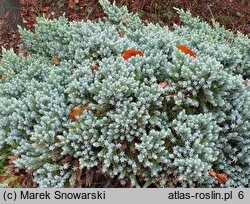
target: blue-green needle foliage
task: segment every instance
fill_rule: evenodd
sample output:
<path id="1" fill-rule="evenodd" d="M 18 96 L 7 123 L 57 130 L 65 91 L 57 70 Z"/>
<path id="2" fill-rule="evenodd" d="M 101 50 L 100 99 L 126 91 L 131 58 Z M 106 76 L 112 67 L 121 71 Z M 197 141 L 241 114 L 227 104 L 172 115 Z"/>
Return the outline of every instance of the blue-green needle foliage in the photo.
<path id="1" fill-rule="evenodd" d="M 27 58 L 10 51 L 5 51 L 0 66 L 0 73 L 3 77 L 0 83 L 0 147 L 10 146 L 13 154 L 18 158 L 15 163 L 20 168 L 32 170 L 36 181 L 40 187 L 66 187 L 75 183 L 77 169 L 90 169 L 96 167 L 112 177 L 128 178 L 133 186 L 146 186 L 153 184 L 162 187 L 249 187 L 250 179 L 250 87 L 244 84 L 250 80 L 250 40 L 239 32 L 236 36 L 213 22 L 211 26 L 197 18 L 193 18 L 189 12 L 177 10 L 185 26 L 175 26 L 174 31 L 170 31 L 168 27 L 150 24 L 145 26 L 136 14 L 129 14 L 125 7 L 119 8 L 105 0 L 99 0 L 108 16 L 105 22 L 69 22 L 63 17 L 57 20 L 39 18 L 34 33 L 24 29 L 19 30 L 24 41 L 23 46 L 30 54 Z M 226 173 L 229 179 L 225 185 L 220 185 L 216 179 L 208 174 L 209 170 L 219 173 Z M 144 56 L 135 56 L 126 61 L 122 57 L 123 52 L 129 49 L 140 50 Z M 177 49 L 177 45 L 185 45 L 195 53 L 195 59 Z M 69 117 L 73 108 L 81 109 L 82 113 L 73 120 Z M 167 82 L 164 87 L 161 82 Z"/>

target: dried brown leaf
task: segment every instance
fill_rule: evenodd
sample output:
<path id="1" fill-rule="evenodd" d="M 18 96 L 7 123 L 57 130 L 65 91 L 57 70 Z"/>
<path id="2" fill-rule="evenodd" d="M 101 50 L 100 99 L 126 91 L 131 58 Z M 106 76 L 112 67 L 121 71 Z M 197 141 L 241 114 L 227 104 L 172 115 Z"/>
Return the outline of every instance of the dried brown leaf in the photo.
<path id="1" fill-rule="evenodd" d="M 93 181 L 94 171 L 92 170 L 87 170 L 86 175 L 86 180 L 85 187 L 90 187 L 92 185 Z"/>
<path id="2" fill-rule="evenodd" d="M 1 46 L 6 42 L 4 40 L 0 40 L 0 46 Z"/>
<path id="3" fill-rule="evenodd" d="M 168 86 L 170 84 L 167 82 L 160 82 L 158 85 L 158 87 L 164 88 Z"/>
<path id="4" fill-rule="evenodd" d="M 209 171 L 209 174 L 215 178 L 218 182 L 220 184 L 226 184 L 227 180 L 228 181 L 227 175 L 228 174 L 224 173 L 219 174 L 213 171 Z"/>
<path id="5" fill-rule="evenodd" d="M 250 86 L 250 81 L 249 81 L 245 83 L 245 86 Z"/>
<path id="6" fill-rule="evenodd" d="M 78 108 L 73 108 L 69 116 L 69 117 L 72 122 L 76 122 L 79 123 L 79 122 L 76 118 L 75 116 L 78 116 L 83 114 L 83 111 Z"/>
<path id="7" fill-rule="evenodd" d="M 8 177 L 5 176 L 0 176 L 0 183 L 1 183 Z"/>
<path id="8" fill-rule="evenodd" d="M 53 59 L 54 64 L 59 65 L 60 63 L 60 62 L 57 56 L 55 55 L 54 54 Z"/>
<path id="9" fill-rule="evenodd" d="M 76 4 L 74 0 L 70 0 L 68 1 L 68 5 L 72 10 Z"/>
<path id="10" fill-rule="evenodd" d="M 91 70 L 94 72 L 99 71 L 99 69 L 96 65 L 95 67 L 91 67 Z"/>
<path id="11" fill-rule="evenodd" d="M 120 151 L 123 152 L 127 149 L 127 145 L 126 142 L 123 142 L 120 148 Z"/>

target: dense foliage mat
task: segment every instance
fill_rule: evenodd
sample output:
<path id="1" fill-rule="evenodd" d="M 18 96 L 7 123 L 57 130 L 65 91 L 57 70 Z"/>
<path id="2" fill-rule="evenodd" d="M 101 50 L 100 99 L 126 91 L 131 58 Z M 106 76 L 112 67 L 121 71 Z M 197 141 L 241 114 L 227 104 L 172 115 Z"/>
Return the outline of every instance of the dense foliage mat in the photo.
<path id="1" fill-rule="evenodd" d="M 23 46 L 29 53 L 28 57 L 17 55 L 12 51 L 4 51 L 0 67 L 0 146 L 4 147 L 8 146 L 17 159 L 14 161 L 17 167 L 33 172 L 35 182 L 41 187 L 63 187 L 74 186 L 79 178 L 79 171 L 86 171 L 95 168 L 112 177 L 128 179 L 133 187 L 146 186 L 153 184 L 159 187 L 249 187 L 250 179 L 250 86 L 250 40 L 239 32 L 237 36 L 213 22 L 213 28 L 196 18 L 192 18 L 190 13 L 176 9 L 186 26 L 176 26 L 172 32 L 166 27 L 150 24 L 145 26 L 136 14 L 129 14 L 125 7 L 119 8 L 105 0 L 99 0 L 109 17 L 103 22 L 69 22 L 63 17 L 57 20 L 39 18 L 34 33 L 27 30 L 19 30 L 24 41 Z"/>

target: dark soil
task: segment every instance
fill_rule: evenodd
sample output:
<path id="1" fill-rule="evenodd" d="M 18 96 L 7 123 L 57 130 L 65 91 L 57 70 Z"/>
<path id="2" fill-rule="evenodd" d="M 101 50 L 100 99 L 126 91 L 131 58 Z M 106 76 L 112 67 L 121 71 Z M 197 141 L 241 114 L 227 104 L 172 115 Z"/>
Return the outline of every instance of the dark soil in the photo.
<path id="1" fill-rule="evenodd" d="M 180 24 L 178 16 L 173 8 L 173 7 L 182 8 L 185 10 L 190 10 L 194 16 L 199 16 L 203 19 L 209 22 L 212 17 L 213 17 L 222 25 L 234 32 L 239 31 L 245 34 L 249 35 L 250 31 L 250 0 L 116 0 L 116 1 L 119 6 L 126 5 L 131 12 L 138 13 L 145 23 L 150 22 L 158 23 L 161 25 L 169 25 L 170 27 L 174 24 Z M 97 20 L 105 15 L 97 0 L 42 0 L 21 0 L 21 9 L 24 25 L 27 29 L 33 29 L 33 24 L 36 23 L 36 17 L 44 15 L 49 18 L 57 18 L 65 13 L 66 17 L 71 21 L 90 20 Z M 0 45 L 8 49 L 13 47 L 16 52 L 21 52 L 18 45 L 22 42 L 18 33 L 18 32 L 10 28 L 4 24 L 4 19 L 0 19 Z M 0 57 L 1 55 L 1 49 L 0 51 Z"/>

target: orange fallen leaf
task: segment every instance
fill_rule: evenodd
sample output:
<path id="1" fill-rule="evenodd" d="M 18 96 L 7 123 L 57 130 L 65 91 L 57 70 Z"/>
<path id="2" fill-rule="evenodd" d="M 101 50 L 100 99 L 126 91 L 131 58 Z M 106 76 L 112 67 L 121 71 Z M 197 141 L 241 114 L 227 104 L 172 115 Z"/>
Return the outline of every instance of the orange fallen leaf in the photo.
<path id="1" fill-rule="evenodd" d="M 5 81 L 7 79 L 5 77 L 1 77 L 0 79 L 1 81 Z"/>
<path id="2" fill-rule="evenodd" d="M 167 82 L 160 82 L 158 85 L 158 87 L 164 88 L 170 84 Z"/>
<path id="3" fill-rule="evenodd" d="M 209 174 L 214 177 L 216 177 L 216 175 L 216 174 L 218 174 L 213 171 L 209 171 Z"/>
<path id="4" fill-rule="evenodd" d="M 0 176 L 0 183 L 2 183 L 7 177 L 8 176 Z"/>
<path id="5" fill-rule="evenodd" d="M 75 20 L 78 16 L 78 14 L 73 12 L 70 14 L 70 17 Z"/>
<path id="6" fill-rule="evenodd" d="M 125 61 L 128 61 L 129 58 L 133 56 L 139 55 L 139 56 L 143 57 L 143 53 L 141 51 L 131 50 L 127 50 L 122 54 L 122 58 L 123 57 Z"/>
<path id="7" fill-rule="evenodd" d="M 224 173 L 219 174 L 213 171 L 209 171 L 209 174 L 215 178 L 218 182 L 220 184 L 226 184 L 227 180 L 228 181 L 227 175 L 228 174 Z"/>
<path id="8" fill-rule="evenodd" d="M 250 86 L 250 81 L 249 81 L 245 83 L 245 86 Z"/>
<path id="9" fill-rule="evenodd" d="M 99 69 L 96 65 L 96 67 L 91 67 L 91 70 L 94 72 L 99 71 Z"/>
<path id="10" fill-rule="evenodd" d="M 177 49 L 183 53 L 187 55 L 189 55 L 195 59 L 196 57 L 195 53 L 187 47 L 183 45 L 179 45 L 178 47 L 177 45 Z"/>
<path id="11" fill-rule="evenodd" d="M 57 65 L 61 64 L 60 63 L 60 62 L 57 56 L 55 54 L 53 57 L 53 62 Z"/>
<path id="12" fill-rule="evenodd" d="M 76 4 L 77 3 L 73 0 L 69 0 L 68 4 L 69 8 L 73 9 Z M 78 3 L 79 3 L 79 2 L 78 1 Z"/>
<path id="13" fill-rule="evenodd" d="M 75 116 L 78 116 L 83 114 L 83 111 L 77 108 L 73 108 L 69 116 L 69 118 L 70 118 L 72 122 L 76 122 L 79 123 L 79 122 L 76 118 Z"/>

